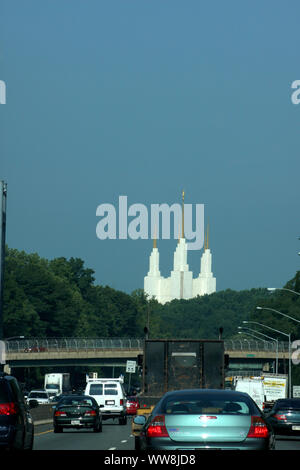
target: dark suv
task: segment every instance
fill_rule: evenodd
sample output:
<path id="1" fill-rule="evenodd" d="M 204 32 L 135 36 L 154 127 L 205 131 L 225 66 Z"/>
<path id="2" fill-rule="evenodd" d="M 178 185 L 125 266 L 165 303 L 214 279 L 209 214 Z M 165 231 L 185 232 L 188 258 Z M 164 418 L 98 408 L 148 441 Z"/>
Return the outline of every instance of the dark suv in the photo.
<path id="1" fill-rule="evenodd" d="M 29 407 L 37 407 L 37 402 L 33 400 L 28 407 L 24 401 L 24 397 L 19 385 L 17 379 L 0 371 L 0 448 L 29 450 L 33 449 L 34 431 L 33 421 L 29 409 Z"/>

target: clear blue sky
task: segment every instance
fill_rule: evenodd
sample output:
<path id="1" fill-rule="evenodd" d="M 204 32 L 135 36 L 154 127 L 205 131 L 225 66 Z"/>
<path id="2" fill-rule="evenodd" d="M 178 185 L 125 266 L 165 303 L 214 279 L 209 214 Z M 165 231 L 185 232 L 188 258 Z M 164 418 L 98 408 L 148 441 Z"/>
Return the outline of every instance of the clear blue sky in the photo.
<path id="1" fill-rule="evenodd" d="M 117 204 L 119 195 L 128 195 L 128 204 L 179 203 L 182 189 L 186 191 L 186 203 L 205 204 L 205 217 L 210 223 L 210 245 L 213 255 L 213 270 L 217 280 L 217 290 L 281 286 L 299 270 L 300 232 L 299 221 L 300 107 L 291 103 L 291 83 L 300 77 L 299 32 L 300 1 L 252 0 L 201 1 L 197 0 L 0 0 L 0 77 L 7 85 L 7 104 L 0 106 L 0 178 L 8 183 L 7 216 L 7 242 L 10 247 L 32 252 L 49 259 L 62 256 L 83 258 L 86 266 L 95 270 L 97 283 L 110 286 L 127 292 L 142 287 L 152 246 L 152 240 L 100 240 L 96 238 L 97 206 L 103 203 Z M 171 269 L 176 241 L 158 241 L 161 257 L 161 273 L 166 276 Z M 188 260 L 194 275 L 198 275 L 201 252 L 190 251 Z"/>

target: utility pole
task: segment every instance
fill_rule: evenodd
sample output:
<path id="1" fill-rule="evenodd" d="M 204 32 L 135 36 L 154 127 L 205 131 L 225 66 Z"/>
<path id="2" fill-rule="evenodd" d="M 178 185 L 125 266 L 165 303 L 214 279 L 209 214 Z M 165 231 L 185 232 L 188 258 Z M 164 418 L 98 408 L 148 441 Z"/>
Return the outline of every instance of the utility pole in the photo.
<path id="1" fill-rule="evenodd" d="M 0 340 L 2 340 L 4 335 L 3 328 L 3 304 L 4 282 L 4 272 L 5 250 L 5 245 L 6 223 L 6 205 L 7 189 L 7 185 L 4 181 L 0 181 Z"/>

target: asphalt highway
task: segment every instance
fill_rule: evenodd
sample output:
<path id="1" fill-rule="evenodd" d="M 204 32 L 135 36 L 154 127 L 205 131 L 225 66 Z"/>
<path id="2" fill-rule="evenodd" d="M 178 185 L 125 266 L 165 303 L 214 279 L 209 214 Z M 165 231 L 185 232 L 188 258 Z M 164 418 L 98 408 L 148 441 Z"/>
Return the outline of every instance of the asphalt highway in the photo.
<path id="1" fill-rule="evenodd" d="M 127 451 L 134 450 L 134 438 L 131 434 L 131 419 L 128 419 L 127 425 L 123 426 L 119 425 L 118 421 L 108 420 L 103 422 L 103 431 L 100 433 L 95 433 L 91 430 L 86 429 L 80 430 L 73 429 L 65 430 L 59 434 L 54 434 L 52 424 L 47 424 L 35 426 L 35 431 L 34 450 L 109 450 L 111 451 L 116 450 Z M 300 450 L 300 436 L 276 436 L 276 450 Z"/>
<path id="2" fill-rule="evenodd" d="M 74 429 L 64 429 L 63 433 L 54 434 L 52 424 L 39 425 L 35 427 L 34 450 L 134 450 L 134 438 L 131 434 L 131 420 L 128 418 L 126 426 L 119 425 L 118 420 L 111 420 L 103 421 L 102 432 L 94 434 L 93 430 L 85 429 L 80 430 Z"/>

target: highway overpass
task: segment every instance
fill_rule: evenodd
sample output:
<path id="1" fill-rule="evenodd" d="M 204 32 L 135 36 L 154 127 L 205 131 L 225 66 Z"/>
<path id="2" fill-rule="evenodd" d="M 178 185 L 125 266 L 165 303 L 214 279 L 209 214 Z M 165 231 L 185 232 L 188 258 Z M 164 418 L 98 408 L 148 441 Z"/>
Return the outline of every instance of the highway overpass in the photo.
<path id="1" fill-rule="evenodd" d="M 77 366 L 126 367 L 126 360 L 135 360 L 143 351 L 143 339 L 129 338 L 54 338 L 50 339 L 37 339 L 13 341 L 6 341 L 6 367 L 15 368 Z M 279 372 L 286 373 L 288 365 L 289 350 L 287 342 L 279 342 L 278 353 L 274 342 L 246 340 L 225 340 L 225 351 L 229 356 L 230 370 L 235 371 L 245 369 L 253 372 L 259 370 L 270 371 L 274 370 L 276 358 L 278 357 L 279 367 Z"/>

